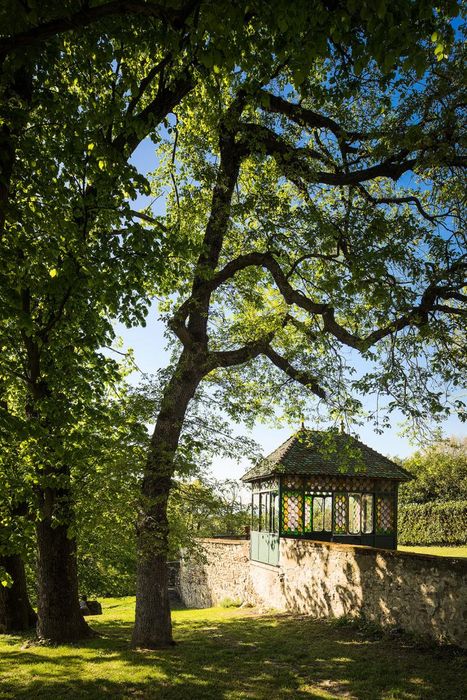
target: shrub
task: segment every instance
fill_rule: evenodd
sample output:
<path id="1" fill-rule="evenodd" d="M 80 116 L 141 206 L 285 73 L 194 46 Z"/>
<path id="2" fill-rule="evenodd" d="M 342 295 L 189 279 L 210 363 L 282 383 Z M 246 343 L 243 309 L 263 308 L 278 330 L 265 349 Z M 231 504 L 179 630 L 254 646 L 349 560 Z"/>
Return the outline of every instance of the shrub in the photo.
<path id="1" fill-rule="evenodd" d="M 400 505 L 398 515 L 398 540 L 401 545 L 457 545 L 467 543 L 467 500 L 462 501 L 436 502 L 421 504 L 408 504 Z"/>
<path id="2" fill-rule="evenodd" d="M 219 603 L 220 607 L 227 608 L 234 608 L 239 607 L 242 605 L 242 601 L 237 599 L 233 599 L 228 597 L 226 597 Z"/>

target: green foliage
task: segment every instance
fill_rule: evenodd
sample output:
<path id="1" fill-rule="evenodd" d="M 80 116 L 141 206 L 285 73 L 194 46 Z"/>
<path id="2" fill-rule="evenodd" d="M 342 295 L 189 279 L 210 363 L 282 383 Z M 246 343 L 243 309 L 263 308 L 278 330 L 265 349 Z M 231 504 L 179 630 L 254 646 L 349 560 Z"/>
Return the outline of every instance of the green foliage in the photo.
<path id="1" fill-rule="evenodd" d="M 398 513 L 398 542 L 403 545 L 462 545 L 467 543 L 467 500 L 457 500 L 443 503 L 405 504 L 400 506 Z"/>
<path id="2" fill-rule="evenodd" d="M 399 488 L 400 503 L 422 503 L 456 501 L 467 501 L 467 439 L 450 438 L 436 443 L 414 454 L 403 462 L 403 466 L 413 475 L 414 479 Z"/>
<path id="3" fill-rule="evenodd" d="M 195 480 L 177 482 L 172 491 L 169 503 L 170 541 L 172 556 L 178 558 L 180 548 L 189 549 L 196 548 L 196 538 L 223 535 L 244 536 L 247 528 L 250 524 L 250 512 L 249 497 L 241 495 L 242 487 L 240 483 L 233 480 L 217 480 L 199 478 Z"/>
<path id="4" fill-rule="evenodd" d="M 222 608 L 237 608 L 241 606 L 242 605 L 242 601 L 237 599 L 234 599 L 227 597 L 220 601 L 219 606 Z"/>
<path id="5" fill-rule="evenodd" d="M 135 590 L 136 564 L 136 541 L 135 516 L 148 441 L 147 424 L 153 421 L 158 412 L 162 379 L 158 377 L 146 382 L 135 389 L 118 388 L 118 398 L 112 394 L 88 424 L 84 419 L 76 426 L 75 439 L 76 464 L 73 470 L 71 484 L 76 516 L 73 532 L 77 535 L 79 581 L 80 591 L 90 596 L 131 595 Z M 212 457 L 221 455 L 233 459 L 258 456 L 257 446 L 246 438 L 234 435 L 232 429 L 201 392 L 190 406 L 176 459 L 176 479 L 169 504 L 170 538 L 170 558 L 178 559 L 180 547 L 192 549 L 196 537 L 224 534 L 244 534 L 244 527 L 249 523 L 248 506 L 241 503 L 239 483 L 232 481 L 216 481 L 207 477 Z"/>

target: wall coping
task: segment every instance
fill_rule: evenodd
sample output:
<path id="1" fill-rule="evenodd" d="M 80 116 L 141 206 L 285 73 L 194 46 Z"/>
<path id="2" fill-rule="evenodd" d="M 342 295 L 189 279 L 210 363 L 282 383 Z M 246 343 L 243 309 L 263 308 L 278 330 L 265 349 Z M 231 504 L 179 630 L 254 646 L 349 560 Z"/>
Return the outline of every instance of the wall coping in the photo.
<path id="1" fill-rule="evenodd" d="M 304 547 L 310 547 L 330 549 L 335 549 L 343 551 L 352 551 L 364 555 L 379 554 L 386 557 L 399 558 L 408 560 L 412 559 L 425 560 L 431 564 L 435 564 L 441 568 L 456 569 L 467 572 L 467 557 L 449 557 L 397 550 L 386 549 L 363 545 L 350 544 L 312 540 L 296 538 L 281 538 L 281 540 L 287 540 L 288 543 L 293 543 L 297 546 Z"/>
<path id="2" fill-rule="evenodd" d="M 232 538 L 231 539 L 223 538 L 200 538 L 196 541 L 203 543 L 211 543 L 227 545 L 241 545 L 249 542 L 249 540 L 245 538 L 240 538 L 236 539 Z"/>
<path id="3" fill-rule="evenodd" d="M 414 552 L 410 552 L 380 548 L 363 545 L 349 544 L 288 537 L 288 538 L 281 537 L 280 540 L 285 541 L 298 547 L 307 548 L 314 548 L 331 549 L 343 551 L 350 551 L 364 555 L 370 556 L 377 553 L 382 556 L 410 560 L 424 560 L 428 563 L 442 569 L 454 569 L 467 572 L 467 557 L 446 557 Z M 250 541 L 246 539 L 224 538 L 199 538 L 199 542 L 213 544 L 241 546 Z"/>

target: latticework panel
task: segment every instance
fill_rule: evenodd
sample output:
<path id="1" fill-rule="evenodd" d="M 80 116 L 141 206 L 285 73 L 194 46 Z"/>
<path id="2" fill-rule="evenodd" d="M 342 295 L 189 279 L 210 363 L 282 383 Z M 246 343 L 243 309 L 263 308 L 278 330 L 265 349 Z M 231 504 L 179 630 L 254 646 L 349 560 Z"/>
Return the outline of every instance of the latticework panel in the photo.
<path id="1" fill-rule="evenodd" d="M 282 531 L 286 534 L 301 534 L 303 530 L 302 527 L 303 503 L 303 497 L 301 493 L 287 492 L 282 492 Z"/>
<path id="2" fill-rule="evenodd" d="M 375 490 L 380 491 L 386 493 L 393 493 L 395 489 L 397 483 L 391 480 L 380 479 L 382 480 L 378 480 L 377 487 Z"/>
<path id="3" fill-rule="evenodd" d="M 303 486 L 303 477 L 296 475 L 287 475 L 283 477 L 282 484 L 284 488 L 294 490 L 300 490 Z"/>
<path id="4" fill-rule="evenodd" d="M 321 493 L 332 491 L 357 491 L 361 492 L 374 490 L 374 480 L 369 478 L 362 477 L 334 476 L 311 476 L 305 478 L 304 482 L 306 491 Z"/>
<path id="5" fill-rule="evenodd" d="M 278 480 L 275 478 L 270 478 L 272 479 L 260 480 L 252 482 L 252 490 L 256 492 L 257 491 L 274 491 L 278 490 Z"/>
<path id="6" fill-rule="evenodd" d="M 388 535 L 393 533 L 394 527 L 394 506 L 393 499 L 389 497 L 377 496 L 376 501 L 376 534 L 383 535 Z"/>
<path id="7" fill-rule="evenodd" d="M 312 518 L 313 510 L 312 503 L 313 501 L 312 496 L 305 495 L 304 502 L 304 532 L 312 532 Z"/>
<path id="8" fill-rule="evenodd" d="M 338 534 L 342 534 L 346 533 L 347 529 L 347 496 L 344 494 L 336 494 L 334 497 L 334 532 Z"/>

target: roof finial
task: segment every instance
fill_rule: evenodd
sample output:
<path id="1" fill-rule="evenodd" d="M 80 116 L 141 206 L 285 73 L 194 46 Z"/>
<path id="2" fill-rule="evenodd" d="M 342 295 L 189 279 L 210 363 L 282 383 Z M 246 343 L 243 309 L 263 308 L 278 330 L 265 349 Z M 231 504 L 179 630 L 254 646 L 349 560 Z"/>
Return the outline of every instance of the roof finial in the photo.
<path id="1" fill-rule="evenodd" d="M 340 425 L 340 432 L 343 433 L 345 432 L 345 427 L 343 418 L 341 418 Z"/>
<path id="2" fill-rule="evenodd" d="M 305 424 L 304 417 L 302 414 L 301 425 L 301 430 L 305 430 Z"/>

